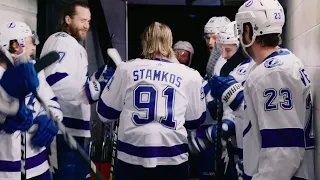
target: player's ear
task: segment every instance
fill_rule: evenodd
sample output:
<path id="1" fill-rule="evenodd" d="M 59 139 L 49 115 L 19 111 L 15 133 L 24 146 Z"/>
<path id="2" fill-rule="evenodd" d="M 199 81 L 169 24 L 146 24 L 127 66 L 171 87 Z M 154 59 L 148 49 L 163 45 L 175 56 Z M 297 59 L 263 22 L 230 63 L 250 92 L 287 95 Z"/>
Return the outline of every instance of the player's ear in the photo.
<path id="1" fill-rule="evenodd" d="M 66 17 L 65 15 L 65 20 L 66 24 L 69 24 L 67 25 L 71 24 L 71 17 L 67 15 Z"/>
<path id="2" fill-rule="evenodd" d="M 252 38 L 252 34 L 254 33 L 251 33 L 252 29 L 251 24 L 245 24 L 244 27 L 245 31 L 244 29 L 244 37 L 246 41 L 248 44 L 251 43 Z"/>

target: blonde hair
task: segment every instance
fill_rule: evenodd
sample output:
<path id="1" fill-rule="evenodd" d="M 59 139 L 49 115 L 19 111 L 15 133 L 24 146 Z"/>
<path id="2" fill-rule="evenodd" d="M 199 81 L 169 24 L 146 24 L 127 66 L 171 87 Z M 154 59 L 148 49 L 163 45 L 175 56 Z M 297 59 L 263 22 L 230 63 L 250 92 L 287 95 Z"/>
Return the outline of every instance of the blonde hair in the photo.
<path id="1" fill-rule="evenodd" d="M 142 54 L 146 59 L 152 59 L 158 57 L 163 57 L 168 59 L 169 60 L 174 61 L 175 56 L 172 47 L 173 39 L 171 29 L 166 25 L 162 23 L 157 22 L 153 22 L 155 23 L 150 24 L 144 31 L 141 36 L 142 48 L 143 49 Z"/>

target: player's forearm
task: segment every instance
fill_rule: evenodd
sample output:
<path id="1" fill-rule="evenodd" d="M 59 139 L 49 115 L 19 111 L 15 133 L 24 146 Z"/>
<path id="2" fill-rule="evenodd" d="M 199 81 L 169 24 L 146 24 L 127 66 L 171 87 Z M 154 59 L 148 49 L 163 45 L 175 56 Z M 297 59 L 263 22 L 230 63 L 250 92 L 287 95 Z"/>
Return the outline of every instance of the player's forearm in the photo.
<path id="1" fill-rule="evenodd" d="M 292 179 L 300 166 L 303 159 L 305 150 L 304 151 L 304 148 L 293 147 L 295 148 L 289 147 L 283 147 L 279 148 L 262 149 L 261 154 L 259 160 L 258 174 L 253 175 L 252 180 L 273 180 Z"/>

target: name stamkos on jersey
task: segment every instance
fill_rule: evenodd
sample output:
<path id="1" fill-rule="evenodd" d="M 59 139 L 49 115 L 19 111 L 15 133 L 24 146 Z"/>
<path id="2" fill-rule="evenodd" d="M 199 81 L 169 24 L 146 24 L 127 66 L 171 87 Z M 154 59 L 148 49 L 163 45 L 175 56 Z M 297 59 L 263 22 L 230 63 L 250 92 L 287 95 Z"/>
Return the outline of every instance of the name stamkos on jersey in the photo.
<path id="1" fill-rule="evenodd" d="M 267 68 L 272 68 L 278 66 L 280 66 L 284 63 L 282 61 L 274 57 L 273 57 L 269 59 L 268 59 L 264 62 L 264 66 Z"/>

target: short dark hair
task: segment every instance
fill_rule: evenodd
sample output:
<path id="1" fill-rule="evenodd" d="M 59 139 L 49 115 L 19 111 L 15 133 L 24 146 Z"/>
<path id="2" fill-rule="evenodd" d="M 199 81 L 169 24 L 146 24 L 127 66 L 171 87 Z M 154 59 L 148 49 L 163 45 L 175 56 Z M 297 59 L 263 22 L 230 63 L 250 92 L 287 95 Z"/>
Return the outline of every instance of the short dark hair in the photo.
<path id="1" fill-rule="evenodd" d="M 279 46 L 282 42 L 282 41 L 281 37 L 279 33 L 271 33 L 273 34 L 269 34 L 261 35 L 256 37 L 256 42 L 260 44 L 261 46 L 266 47 L 274 47 Z M 251 23 L 245 23 L 243 26 L 244 30 L 247 25 L 248 25 L 250 30 L 249 32 L 249 36 L 252 37 L 253 35 L 253 28 Z"/>
<path id="2" fill-rule="evenodd" d="M 9 52 L 13 54 L 13 53 L 17 52 L 16 51 L 13 46 L 14 43 L 18 43 L 19 44 L 17 40 L 10 40 L 9 45 Z"/>
<path id="3" fill-rule="evenodd" d="M 58 23 L 56 29 L 57 32 L 68 32 L 68 25 L 65 21 L 65 17 L 68 16 L 70 16 L 72 18 L 76 13 L 76 7 L 80 6 L 81 7 L 90 9 L 88 4 L 82 1 L 75 1 L 70 4 L 66 5 L 64 9 L 61 11 Z"/>

